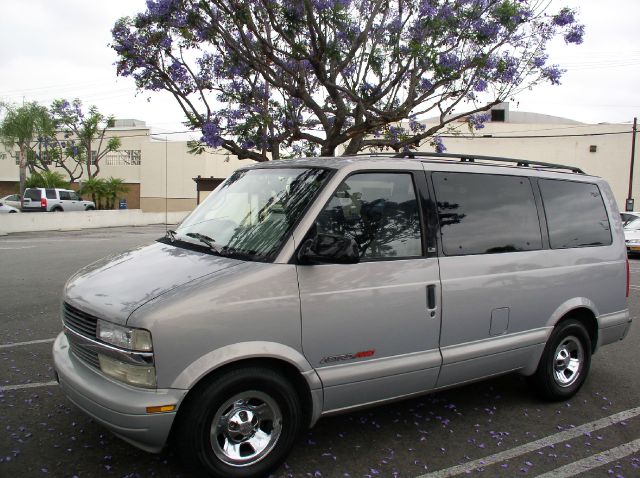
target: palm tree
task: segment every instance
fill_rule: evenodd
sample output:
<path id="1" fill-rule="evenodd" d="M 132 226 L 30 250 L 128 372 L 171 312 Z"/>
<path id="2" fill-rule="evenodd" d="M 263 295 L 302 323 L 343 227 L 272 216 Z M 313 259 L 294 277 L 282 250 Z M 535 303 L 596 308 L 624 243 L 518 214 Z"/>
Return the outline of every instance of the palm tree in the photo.
<path id="1" fill-rule="evenodd" d="M 0 139 L 5 146 L 9 149 L 18 148 L 19 155 L 20 195 L 24 193 L 26 179 L 27 161 L 27 154 L 31 147 L 31 144 L 40 136 L 46 136 L 51 134 L 51 131 L 42 131 L 43 128 L 48 128 L 53 124 L 49 119 L 49 114 L 46 108 L 34 102 L 17 107 L 11 105 L 5 106 L 7 111 L 0 125 Z"/>
<path id="2" fill-rule="evenodd" d="M 62 174 L 56 171 L 45 171 L 32 173 L 25 181 L 25 188 L 35 187 L 52 188 L 68 188 L 68 183 Z"/>
<path id="3" fill-rule="evenodd" d="M 129 189 L 129 187 L 125 185 L 123 180 L 119 178 L 110 177 L 104 184 L 105 188 L 106 204 L 106 209 L 114 209 L 115 204 L 117 196 L 121 194 L 126 193 Z"/>
<path id="4" fill-rule="evenodd" d="M 106 181 L 101 178 L 93 178 L 89 178 L 83 181 L 79 189 L 79 195 L 90 195 L 97 209 L 102 209 L 102 200 L 106 195 Z"/>

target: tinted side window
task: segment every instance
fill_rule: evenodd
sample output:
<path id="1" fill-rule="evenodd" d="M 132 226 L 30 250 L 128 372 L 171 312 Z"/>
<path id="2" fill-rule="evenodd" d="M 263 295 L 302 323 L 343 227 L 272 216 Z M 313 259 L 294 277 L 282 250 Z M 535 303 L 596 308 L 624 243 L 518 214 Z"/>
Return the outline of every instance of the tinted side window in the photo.
<path id="1" fill-rule="evenodd" d="M 560 180 L 539 180 L 549 231 L 551 247 L 556 249 L 563 248 L 608 245 L 612 243 L 609 220 L 607 214 L 599 188 L 594 184 L 576 182 Z"/>
<path id="2" fill-rule="evenodd" d="M 70 193 L 67 191 L 59 191 L 60 199 L 61 200 L 70 200 L 71 198 Z"/>
<path id="3" fill-rule="evenodd" d="M 443 249 L 446 255 L 461 255 L 523 251 L 542 249 L 542 240 L 539 220 L 532 187 L 528 178 L 523 177 L 465 173 L 432 173 L 437 201 Z"/>
<path id="4" fill-rule="evenodd" d="M 68 193 L 71 200 L 80 200 L 80 198 L 77 192 L 70 192 Z"/>
<path id="5" fill-rule="evenodd" d="M 46 197 L 48 199 L 57 199 L 56 193 L 55 189 L 45 189 Z"/>
<path id="6" fill-rule="evenodd" d="M 41 190 L 37 189 L 27 189 L 26 191 L 25 189 L 24 197 L 32 200 L 33 201 L 40 201 L 41 197 Z"/>
<path id="7" fill-rule="evenodd" d="M 316 233 L 336 235 L 352 238 L 359 244 L 362 259 L 413 257 L 422 255 L 421 229 L 418 205 L 411 174 L 398 173 L 364 173 L 350 176 L 338 187 L 332 198 L 316 220 Z"/>

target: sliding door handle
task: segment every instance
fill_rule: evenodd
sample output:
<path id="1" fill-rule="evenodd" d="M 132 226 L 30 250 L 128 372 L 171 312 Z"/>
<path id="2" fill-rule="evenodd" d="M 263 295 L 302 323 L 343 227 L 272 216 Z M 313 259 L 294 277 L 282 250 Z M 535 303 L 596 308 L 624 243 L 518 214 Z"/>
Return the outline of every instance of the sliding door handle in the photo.
<path id="1" fill-rule="evenodd" d="M 427 286 L 427 308 L 430 310 L 434 310 L 436 307 L 436 286 L 432 284 Z"/>

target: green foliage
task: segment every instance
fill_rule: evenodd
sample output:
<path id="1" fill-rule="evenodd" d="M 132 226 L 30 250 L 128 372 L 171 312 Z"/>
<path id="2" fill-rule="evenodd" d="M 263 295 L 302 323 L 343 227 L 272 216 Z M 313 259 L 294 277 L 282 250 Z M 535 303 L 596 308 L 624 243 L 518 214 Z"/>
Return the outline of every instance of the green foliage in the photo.
<path id="1" fill-rule="evenodd" d="M 16 147 L 19 151 L 20 161 L 19 167 L 20 171 L 20 193 L 22 194 L 25 187 L 27 164 L 29 157 L 29 152 L 35 154 L 32 148 L 34 142 L 38 137 L 49 136 L 53 133 L 54 129 L 53 122 L 46 108 L 32 101 L 21 106 L 8 105 L 4 105 L 5 114 L 0 125 L 0 141 L 4 144 L 7 149 L 12 150 Z"/>
<path id="2" fill-rule="evenodd" d="M 97 209 L 114 209 L 118 196 L 127 192 L 129 188 L 122 179 L 111 177 L 107 179 L 93 177 L 83 181 L 80 188 L 79 193 L 84 196 L 89 196 L 95 204 Z"/>
<path id="3" fill-rule="evenodd" d="M 119 178 L 109 177 L 104 183 L 104 192 L 106 200 L 106 209 L 114 209 L 117 198 L 119 195 L 128 192 L 129 187 L 125 185 L 123 180 Z"/>
<path id="4" fill-rule="evenodd" d="M 114 116 L 108 116 L 100 112 L 96 106 L 92 106 L 84 113 L 81 101 L 77 98 L 72 101 L 61 99 L 55 100 L 51 106 L 51 112 L 58 130 L 62 131 L 66 138 L 72 138 L 78 141 L 79 147 L 74 149 L 73 160 L 84 158 L 87 176 L 92 179 L 100 173 L 100 161 L 110 152 L 116 150 L 122 145 L 119 137 L 106 137 L 107 128 L 112 128 L 115 124 Z"/>
<path id="5" fill-rule="evenodd" d="M 106 181 L 101 178 L 97 178 L 88 178 L 82 182 L 79 190 L 79 194 L 84 197 L 88 195 L 95 204 L 97 209 L 102 209 L 102 201 L 105 196 L 106 192 Z"/>
<path id="6" fill-rule="evenodd" d="M 67 188 L 70 186 L 62 174 L 56 171 L 48 171 L 33 172 L 26 180 L 25 184 L 25 188 L 39 187 L 46 188 Z"/>

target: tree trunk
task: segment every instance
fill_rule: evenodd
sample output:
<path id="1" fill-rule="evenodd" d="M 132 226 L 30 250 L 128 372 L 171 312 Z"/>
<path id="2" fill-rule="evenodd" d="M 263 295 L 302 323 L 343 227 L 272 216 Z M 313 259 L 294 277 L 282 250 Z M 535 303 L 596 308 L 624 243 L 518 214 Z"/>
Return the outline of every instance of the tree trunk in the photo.
<path id="1" fill-rule="evenodd" d="M 335 155 L 335 151 L 336 147 L 332 145 L 333 146 L 326 145 L 326 144 L 321 147 L 320 156 L 323 157 L 334 157 Z"/>
<path id="2" fill-rule="evenodd" d="M 21 146 L 19 152 L 19 174 L 20 196 L 23 197 L 25 188 L 26 178 L 26 156 L 24 147 Z"/>
<path id="3" fill-rule="evenodd" d="M 90 180 L 93 176 L 91 172 L 91 158 L 92 154 L 90 141 L 86 146 L 87 154 L 86 164 L 87 170 L 87 176 Z"/>
<path id="4" fill-rule="evenodd" d="M 348 145 L 343 154 L 346 155 L 352 155 L 356 154 L 361 150 L 362 144 L 364 137 L 364 135 L 358 135 L 351 139 L 351 140 Z"/>

